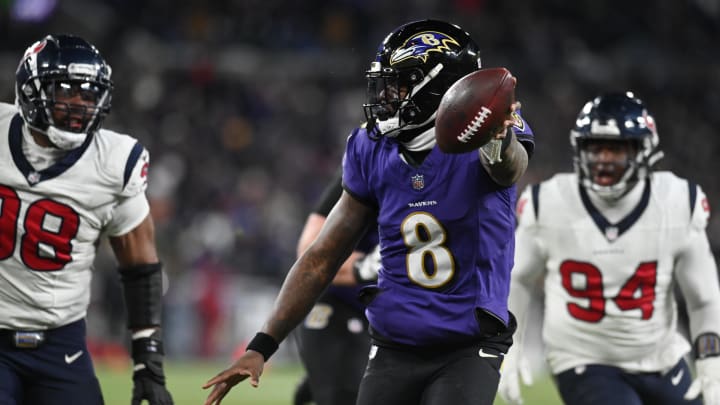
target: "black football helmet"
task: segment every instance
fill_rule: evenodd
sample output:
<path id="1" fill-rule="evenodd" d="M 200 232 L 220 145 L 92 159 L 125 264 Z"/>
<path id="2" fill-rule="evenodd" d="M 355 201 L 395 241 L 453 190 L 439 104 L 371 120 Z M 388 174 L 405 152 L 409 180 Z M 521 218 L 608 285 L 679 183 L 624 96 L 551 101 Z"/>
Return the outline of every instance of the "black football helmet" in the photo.
<path id="1" fill-rule="evenodd" d="M 460 78 L 480 68 L 480 60 L 478 47 L 469 34 L 457 26 L 446 22 L 434 20 L 422 20 L 408 23 L 398 28 L 387 36 L 378 49 L 375 59 L 366 73 L 368 85 L 367 102 L 363 105 L 369 128 L 375 128 L 380 135 L 395 137 L 403 133 L 402 138 L 410 139 L 419 133 L 416 129 L 425 129 L 433 125 L 439 103 L 447 89 Z"/>
<path id="2" fill-rule="evenodd" d="M 658 149 L 659 139 L 654 118 L 648 112 L 645 104 L 631 92 L 611 93 L 601 95 L 586 103 L 576 119 L 575 127 L 570 131 L 570 139 L 574 152 L 574 165 L 581 184 L 601 197 L 612 200 L 619 198 L 629 191 L 635 184 L 648 176 L 656 162 L 662 158 L 663 153 Z M 631 154 L 625 166 L 624 172 L 619 181 L 611 185 L 600 185 L 593 181 L 591 170 L 592 162 L 586 150 L 589 144 L 598 140 L 626 142 L 632 146 L 635 153 Z"/>
<path id="3" fill-rule="evenodd" d="M 113 86 L 110 67 L 95 47 L 80 37 L 69 35 L 48 35 L 27 49 L 16 71 L 16 103 L 19 107 L 22 117 L 28 126 L 47 135 L 53 144 L 63 149 L 72 149 L 82 144 L 86 138 L 100 128 L 103 120 L 110 111 Z M 73 91 L 85 100 L 94 101 L 94 107 L 58 101 L 55 96 L 60 92 L 71 95 Z M 70 125 L 70 114 L 81 117 L 82 125 Z M 53 110 L 66 118 L 59 122 L 53 116 Z"/>

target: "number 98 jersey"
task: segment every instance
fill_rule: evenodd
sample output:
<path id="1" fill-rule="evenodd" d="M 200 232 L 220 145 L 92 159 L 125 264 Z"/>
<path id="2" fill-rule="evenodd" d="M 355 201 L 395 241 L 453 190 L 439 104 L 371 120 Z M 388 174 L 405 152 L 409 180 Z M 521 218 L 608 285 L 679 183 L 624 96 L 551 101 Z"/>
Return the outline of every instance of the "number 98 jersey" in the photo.
<path id="1" fill-rule="evenodd" d="M 31 139 L 15 106 L 0 103 L 0 261 L 0 328 L 19 330 L 43 330 L 64 325 L 84 317 L 89 303 L 91 274 L 98 241 L 102 235 L 118 236 L 130 231 L 148 215 L 149 209 L 145 196 L 148 153 L 133 137 L 102 129 L 80 147 L 69 152 L 57 162 L 42 170 L 35 170 L 23 151 L 23 143 Z M 123 201 L 138 199 L 131 214 L 116 215 L 116 209 Z"/>
<path id="2" fill-rule="evenodd" d="M 663 370 L 673 366 L 691 347 L 677 331 L 677 314 L 673 283 L 674 274 L 682 273 L 686 277 L 699 277 L 717 271 L 705 232 L 709 215 L 708 203 L 700 187 L 668 172 L 655 172 L 645 183 L 641 183 L 613 205 L 591 197 L 574 174 L 559 174 L 547 181 L 528 188 L 521 196 L 518 206 L 517 248 L 512 283 L 522 283 L 530 290 L 544 276 L 545 301 L 543 335 L 550 366 L 554 374 L 586 364 L 613 365 L 629 371 L 646 372 Z"/>

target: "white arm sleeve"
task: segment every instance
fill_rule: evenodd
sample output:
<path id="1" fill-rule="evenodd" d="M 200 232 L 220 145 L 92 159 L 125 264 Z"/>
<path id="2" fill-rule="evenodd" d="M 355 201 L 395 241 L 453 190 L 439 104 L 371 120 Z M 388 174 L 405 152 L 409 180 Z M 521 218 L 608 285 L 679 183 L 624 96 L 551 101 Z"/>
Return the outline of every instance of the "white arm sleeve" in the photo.
<path id="1" fill-rule="evenodd" d="M 535 208 L 528 188 L 521 197 L 518 203 L 518 227 L 516 231 L 516 239 L 515 262 L 511 275 L 511 284 L 508 305 L 511 312 L 517 317 L 518 327 L 514 338 L 516 342 L 513 346 L 517 351 L 521 351 L 527 322 L 527 312 L 537 295 L 535 291 L 542 286 L 542 281 L 545 274 L 545 260 L 541 241 L 538 237 L 539 228 L 535 214 Z"/>
<path id="2" fill-rule="evenodd" d="M 705 230 L 709 214 L 709 209 L 705 195 L 699 187 L 698 197 L 692 220 L 686 238 L 686 244 L 677 256 L 674 275 L 686 302 L 690 325 L 690 330 L 693 341 L 701 334 L 711 332 L 720 335 L 720 284 L 718 278 L 718 271 Z"/>

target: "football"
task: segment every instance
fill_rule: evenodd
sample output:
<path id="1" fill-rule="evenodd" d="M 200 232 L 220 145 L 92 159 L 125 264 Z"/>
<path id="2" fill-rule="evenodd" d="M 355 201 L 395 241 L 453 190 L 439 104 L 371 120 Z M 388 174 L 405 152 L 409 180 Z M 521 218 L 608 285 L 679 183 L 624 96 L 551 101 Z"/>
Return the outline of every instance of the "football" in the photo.
<path id="1" fill-rule="evenodd" d="M 477 149 L 489 142 L 493 135 L 506 119 L 515 100 L 515 90 L 516 80 L 505 67 L 481 69 L 470 73 L 455 82 L 447 91 L 442 98 L 438 108 L 435 124 L 435 136 L 438 146 L 443 152 L 452 154 L 469 152 Z"/>

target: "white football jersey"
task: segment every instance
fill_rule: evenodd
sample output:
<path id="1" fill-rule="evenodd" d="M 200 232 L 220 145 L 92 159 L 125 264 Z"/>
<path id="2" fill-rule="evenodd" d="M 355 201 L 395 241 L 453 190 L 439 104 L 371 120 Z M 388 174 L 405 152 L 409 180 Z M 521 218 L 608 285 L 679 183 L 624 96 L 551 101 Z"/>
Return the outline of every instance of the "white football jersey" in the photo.
<path id="1" fill-rule="evenodd" d="M 675 365 L 691 346 L 677 331 L 677 316 L 673 279 L 679 272 L 688 277 L 704 277 L 717 271 L 705 233 L 709 215 L 708 202 L 700 187 L 668 172 L 655 172 L 647 182 L 640 184 L 614 206 L 600 203 L 581 188 L 576 174 L 560 174 L 524 191 L 518 203 L 519 225 L 517 231 L 515 264 L 512 283 L 521 283 L 530 289 L 543 284 L 545 305 L 543 335 L 549 366 L 554 374 L 576 367 L 589 364 L 613 365 L 632 372 L 650 372 L 666 370 Z"/>
<path id="2" fill-rule="evenodd" d="M 117 236 L 128 232 L 141 223 L 149 212 L 146 204 L 131 214 L 115 215 L 115 210 L 122 202 L 144 197 L 149 156 L 147 151 L 132 137 L 102 129 L 82 145 L 45 170 L 35 171 L 22 150 L 23 139 L 28 133 L 15 105 L 0 103 L 0 329 L 43 330 L 64 325 L 84 317 L 89 303 L 91 274 L 99 238 L 103 235 Z"/>

